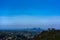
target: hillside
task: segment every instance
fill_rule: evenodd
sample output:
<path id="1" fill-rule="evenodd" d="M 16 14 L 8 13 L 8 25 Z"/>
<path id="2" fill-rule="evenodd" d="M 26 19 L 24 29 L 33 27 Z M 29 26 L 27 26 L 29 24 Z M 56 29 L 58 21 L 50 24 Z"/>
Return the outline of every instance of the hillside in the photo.
<path id="1" fill-rule="evenodd" d="M 37 35 L 32 39 L 35 40 L 60 40 L 60 30 L 50 29 L 49 29 L 45 31 L 40 32 L 42 33 L 41 34 Z"/>

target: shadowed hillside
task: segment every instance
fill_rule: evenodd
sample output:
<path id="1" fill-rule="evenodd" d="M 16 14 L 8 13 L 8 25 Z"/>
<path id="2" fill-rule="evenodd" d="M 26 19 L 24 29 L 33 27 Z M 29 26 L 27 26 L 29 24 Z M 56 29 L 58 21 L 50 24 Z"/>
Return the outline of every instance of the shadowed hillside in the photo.
<path id="1" fill-rule="evenodd" d="M 43 31 L 42 30 L 41 34 L 37 35 L 32 39 L 34 40 L 60 40 L 60 30 L 50 29 L 47 30 Z"/>

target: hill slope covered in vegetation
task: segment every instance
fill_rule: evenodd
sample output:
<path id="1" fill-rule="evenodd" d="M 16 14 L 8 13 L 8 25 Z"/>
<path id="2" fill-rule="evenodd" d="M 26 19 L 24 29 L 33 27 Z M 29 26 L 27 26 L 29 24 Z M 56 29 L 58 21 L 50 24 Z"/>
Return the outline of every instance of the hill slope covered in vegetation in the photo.
<path id="1" fill-rule="evenodd" d="M 43 31 L 38 35 L 37 35 L 32 39 L 35 40 L 60 40 L 60 30 L 50 29 Z"/>

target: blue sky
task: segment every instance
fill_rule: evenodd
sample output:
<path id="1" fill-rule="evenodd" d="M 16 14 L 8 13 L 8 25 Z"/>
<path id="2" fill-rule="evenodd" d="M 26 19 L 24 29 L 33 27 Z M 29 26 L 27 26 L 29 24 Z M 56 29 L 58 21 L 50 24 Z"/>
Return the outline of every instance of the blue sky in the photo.
<path id="1" fill-rule="evenodd" d="M 56 16 L 60 15 L 60 0 L 0 0 L 0 16 L 10 16 L 17 15 L 15 16 L 22 15 L 28 15 L 32 16 L 30 15 L 35 16 L 39 16 L 37 15 L 42 16 L 40 15 L 45 16 Z"/>
<path id="2" fill-rule="evenodd" d="M 36 25 L 39 24 L 56 24 L 54 23 L 59 24 L 60 24 L 60 0 L 0 0 L 0 24 L 8 25 L 9 24 L 15 24 L 13 23 L 20 24 L 32 24 L 36 23 Z M 17 19 L 17 20 L 16 21 L 16 19 Z M 59 27 L 58 26 L 58 28 L 59 28 Z"/>

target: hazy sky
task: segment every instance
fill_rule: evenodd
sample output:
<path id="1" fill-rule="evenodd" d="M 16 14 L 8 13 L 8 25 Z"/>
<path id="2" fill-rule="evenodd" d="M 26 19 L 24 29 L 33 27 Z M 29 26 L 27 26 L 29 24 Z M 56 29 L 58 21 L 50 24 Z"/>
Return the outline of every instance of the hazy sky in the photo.
<path id="1" fill-rule="evenodd" d="M 60 0 L 0 0 L 0 23 L 1 25 L 5 24 L 3 25 L 17 24 L 37 24 L 35 25 L 40 24 L 60 24 Z M 59 28 L 58 26 L 57 28 Z"/>

